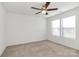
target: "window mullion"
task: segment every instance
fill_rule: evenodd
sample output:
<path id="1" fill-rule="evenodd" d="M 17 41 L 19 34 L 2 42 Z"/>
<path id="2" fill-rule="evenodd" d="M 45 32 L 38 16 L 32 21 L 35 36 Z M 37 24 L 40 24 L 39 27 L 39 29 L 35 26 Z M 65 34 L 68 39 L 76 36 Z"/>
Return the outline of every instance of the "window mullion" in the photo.
<path id="1" fill-rule="evenodd" d="M 60 36 L 63 37 L 63 27 L 62 18 L 60 18 Z"/>

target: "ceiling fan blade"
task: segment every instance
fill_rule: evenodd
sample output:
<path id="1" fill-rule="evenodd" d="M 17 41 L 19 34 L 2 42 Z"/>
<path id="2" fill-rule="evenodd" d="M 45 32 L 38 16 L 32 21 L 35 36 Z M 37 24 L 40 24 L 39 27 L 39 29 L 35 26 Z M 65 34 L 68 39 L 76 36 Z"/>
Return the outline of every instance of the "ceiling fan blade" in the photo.
<path id="1" fill-rule="evenodd" d="M 35 13 L 36 14 L 42 13 L 40 12 L 42 11 Z"/>
<path id="2" fill-rule="evenodd" d="M 58 10 L 58 8 L 53 8 L 51 9 L 47 9 L 47 11 Z"/>
<path id="3" fill-rule="evenodd" d="M 32 9 L 41 10 L 41 9 L 35 7 L 31 7 Z"/>
<path id="4" fill-rule="evenodd" d="M 49 6 L 50 2 L 46 2 L 45 7 L 46 10 L 48 6 Z"/>

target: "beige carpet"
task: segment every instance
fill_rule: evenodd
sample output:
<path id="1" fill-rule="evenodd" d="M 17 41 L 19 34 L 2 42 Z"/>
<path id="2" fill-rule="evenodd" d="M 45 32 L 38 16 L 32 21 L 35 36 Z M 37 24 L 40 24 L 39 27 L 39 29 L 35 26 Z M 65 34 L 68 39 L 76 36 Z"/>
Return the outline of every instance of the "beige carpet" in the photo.
<path id="1" fill-rule="evenodd" d="M 44 41 L 34 42 L 32 43 L 24 44 L 13 46 L 7 47 L 3 54 L 2 53 L 2 57 L 65 57 L 63 56 L 68 57 L 74 56 L 72 57 L 79 56 L 79 54 L 76 53 L 76 50 L 65 47 L 61 45 L 59 45 L 50 41 L 46 40 Z"/>

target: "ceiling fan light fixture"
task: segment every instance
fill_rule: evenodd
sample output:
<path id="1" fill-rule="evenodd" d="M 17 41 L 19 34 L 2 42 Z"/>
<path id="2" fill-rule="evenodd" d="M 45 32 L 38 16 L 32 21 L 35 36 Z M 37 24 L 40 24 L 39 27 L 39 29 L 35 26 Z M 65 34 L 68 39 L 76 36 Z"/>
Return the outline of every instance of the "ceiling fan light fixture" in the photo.
<path id="1" fill-rule="evenodd" d="M 40 12 L 35 13 L 38 14 L 40 13 L 43 14 L 48 15 L 47 11 L 51 11 L 58 10 L 58 8 L 54 8 L 48 9 L 48 7 L 50 4 L 50 2 L 46 2 L 44 5 L 43 4 L 41 8 L 31 7 L 33 9 L 40 10 Z"/>
<path id="2" fill-rule="evenodd" d="M 46 14 L 46 11 L 44 10 L 43 9 L 42 14 Z"/>

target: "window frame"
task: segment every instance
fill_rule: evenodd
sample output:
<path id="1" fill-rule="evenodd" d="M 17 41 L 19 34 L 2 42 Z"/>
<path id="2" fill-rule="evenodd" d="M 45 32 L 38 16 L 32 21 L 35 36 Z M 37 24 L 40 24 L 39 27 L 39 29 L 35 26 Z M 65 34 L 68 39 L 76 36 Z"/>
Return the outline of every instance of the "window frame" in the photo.
<path id="1" fill-rule="evenodd" d="M 76 22 L 76 17 L 77 16 L 73 15 L 71 16 L 61 18 L 57 18 L 56 20 L 60 20 L 60 24 L 59 22 L 60 28 L 59 27 L 60 31 L 59 29 L 60 34 L 59 32 L 60 35 L 56 37 L 60 37 L 69 39 L 76 39 L 76 25 L 77 27 Z M 63 29 L 63 20 L 64 18 L 73 17 L 74 16 L 75 18 L 75 25 L 74 30 L 75 28 L 75 34 L 72 35 L 75 35 L 75 38 L 65 37 L 64 37 L 63 32 L 64 34 Z M 57 36 L 55 35 L 51 34 L 54 36 Z M 54 21 L 53 19 L 52 21 Z M 53 31 L 53 28 L 52 29 Z"/>

